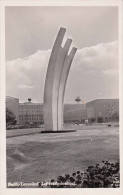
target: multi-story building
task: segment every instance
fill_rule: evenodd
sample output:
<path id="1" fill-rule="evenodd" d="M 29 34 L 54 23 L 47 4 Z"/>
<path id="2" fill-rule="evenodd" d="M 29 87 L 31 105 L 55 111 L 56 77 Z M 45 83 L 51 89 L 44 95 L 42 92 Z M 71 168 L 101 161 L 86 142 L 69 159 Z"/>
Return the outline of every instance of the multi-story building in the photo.
<path id="1" fill-rule="evenodd" d="M 92 101 L 91 101 L 86 104 L 87 116 L 88 120 L 91 122 L 101 122 L 118 121 L 119 119 L 119 100 L 117 99 L 97 99 Z"/>
<path id="2" fill-rule="evenodd" d="M 43 123 L 43 104 L 39 103 L 32 103 L 30 98 L 29 100 L 28 98 L 28 102 L 22 103 L 19 104 L 19 124 L 39 124 Z M 85 106 L 81 104 L 65 104 L 64 107 L 64 121 L 69 123 L 70 122 L 75 121 L 82 122 L 86 119 L 86 115 Z"/>
<path id="3" fill-rule="evenodd" d="M 30 98 L 29 97 L 28 102 L 22 103 L 19 104 L 19 124 L 41 124 L 43 121 L 43 104 L 39 103 L 32 103 Z"/>
<path id="4" fill-rule="evenodd" d="M 119 100 L 117 99 L 97 99 L 84 104 L 79 104 L 81 103 L 75 104 L 65 104 L 64 107 L 64 121 L 69 123 L 70 122 L 80 122 L 84 123 L 87 118 L 89 122 L 101 122 L 118 121 L 119 119 Z M 27 124 L 34 125 L 43 123 L 43 104 L 41 103 L 33 103 L 30 98 L 29 98 L 27 102 L 23 103 L 19 103 L 19 99 L 7 96 L 6 99 L 6 107 L 15 115 L 17 122 L 17 124 L 23 125 Z"/>
<path id="5" fill-rule="evenodd" d="M 64 107 L 64 122 L 71 122 L 84 123 L 85 119 L 86 121 L 87 115 L 86 108 L 86 104 L 76 103 L 78 104 L 65 104 Z"/>

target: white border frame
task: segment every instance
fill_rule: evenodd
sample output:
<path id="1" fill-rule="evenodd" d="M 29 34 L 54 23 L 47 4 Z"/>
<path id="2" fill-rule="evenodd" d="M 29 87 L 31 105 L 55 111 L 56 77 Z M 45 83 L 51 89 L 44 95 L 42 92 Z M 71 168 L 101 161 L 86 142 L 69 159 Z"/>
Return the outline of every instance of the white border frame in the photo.
<path id="1" fill-rule="evenodd" d="M 93 194 L 97 193 L 101 195 L 105 195 L 109 194 L 114 195 L 118 195 L 123 194 L 123 165 L 123 157 L 121 148 L 123 148 L 123 119 L 122 121 L 123 113 L 123 101 L 122 102 L 123 94 L 123 77 L 122 79 L 123 73 L 122 58 L 123 52 L 122 53 L 123 46 L 122 48 L 123 38 L 122 40 L 123 35 L 122 28 L 123 16 L 122 11 L 123 13 L 123 0 L 68 0 L 64 1 L 60 0 L 26 0 L 12 0 L 14 1 L 8 0 L 3 0 L 1 1 L 0 2 L 0 35 L 0 156 L 0 190 L 1 194 L 6 194 L 13 195 L 13 193 L 24 194 L 34 194 L 38 195 L 42 193 L 46 195 L 50 193 L 52 195 L 58 194 L 62 194 L 70 191 L 70 193 L 75 194 L 79 194 L 83 193 L 85 195 Z M 120 167 L 121 165 L 120 173 L 121 177 L 120 184 L 120 188 L 111 188 L 107 189 L 103 188 L 91 189 L 87 188 L 63 189 L 51 189 L 33 188 L 35 189 L 29 188 L 25 188 L 27 189 L 21 188 L 11 189 L 6 187 L 6 137 L 5 116 L 5 93 L 6 89 L 5 76 L 5 6 L 118 6 L 119 10 L 119 65 L 119 83 L 120 115 Z"/>

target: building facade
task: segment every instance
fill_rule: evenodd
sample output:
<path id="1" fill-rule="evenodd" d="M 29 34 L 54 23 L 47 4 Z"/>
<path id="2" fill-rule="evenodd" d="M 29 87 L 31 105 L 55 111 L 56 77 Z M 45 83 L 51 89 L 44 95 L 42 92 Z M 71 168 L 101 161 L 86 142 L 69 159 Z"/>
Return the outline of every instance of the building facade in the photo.
<path id="1" fill-rule="evenodd" d="M 28 102 L 22 103 L 19 104 L 19 124 L 22 125 L 28 124 L 30 125 L 39 124 L 43 123 L 43 104 L 39 103 L 32 103 L 30 98 L 29 100 L 28 98 Z"/>
<path id="2" fill-rule="evenodd" d="M 87 116 L 88 120 L 91 122 L 103 122 L 118 121 L 119 119 L 119 100 L 117 99 L 97 99 L 92 101 L 91 101 L 86 104 Z"/>
<path id="3" fill-rule="evenodd" d="M 68 123 L 71 122 L 80 123 L 84 123 L 85 119 L 86 121 L 87 115 L 86 108 L 86 104 L 76 103 L 78 104 L 65 104 L 64 107 L 64 122 Z"/>
<path id="4" fill-rule="evenodd" d="M 43 104 L 39 103 L 32 103 L 31 101 L 27 101 L 29 102 L 21 103 L 19 105 L 19 123 L 20 125 L 27 124 L 42 124 L 43 122 Z M 73 122 L 80 122 L 78 123 L 84 122 L 84 121 L 87 117 L 86 118 L 86 113 L 85 106 L 81 104 L 65 104 L 64 107 L 64 122 L 68 122 L 66 123 Z"/>
<path id="5" fill-rule="evenodd" d="M 79 104 L 81 103 L 75 104 L 65 104 L 64 107 L 64 121 L 65 123 L 69 123 L 73 122 L 84 123 L 86 119 L 90 122 L 103 122 L 118 121 L 119 119 L 119 100 L 117 99 L 97 99 L 84 104 Z M 15 116 L 16 118 L 17 124 L 22 125 L 38 125 L 43 123 L 43 104 L 41 103 L 33 103 L 30 98 L 29 98 L 27 102 L 23 103 L 19 103 L 19 100 L 20 99 L 8 96 L 6 98 L 6 108 L 12 112 Z"/>

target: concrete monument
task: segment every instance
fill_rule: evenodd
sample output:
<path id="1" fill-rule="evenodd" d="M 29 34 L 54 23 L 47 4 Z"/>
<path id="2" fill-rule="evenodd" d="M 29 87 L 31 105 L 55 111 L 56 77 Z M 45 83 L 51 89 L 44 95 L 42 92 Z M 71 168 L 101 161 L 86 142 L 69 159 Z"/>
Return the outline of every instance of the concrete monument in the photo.
<path id="1" fill-rule="evenodd" d="M 63 104 L 65 91 L 66 83 L 68 76 L 71 64 L 77 49 L 73 47 L 68 56 L 68 53 L 72 40 L 68 38 L 63 48 L 61 45 L 65 34 L 66 29 L 64 28 L 60 28 L 52 50 L 51 55 L 49 61 L 46 77 L 44 91 L 44 118 L 45 130 L 48 131 L 58 131 L 63 129 Z"/>

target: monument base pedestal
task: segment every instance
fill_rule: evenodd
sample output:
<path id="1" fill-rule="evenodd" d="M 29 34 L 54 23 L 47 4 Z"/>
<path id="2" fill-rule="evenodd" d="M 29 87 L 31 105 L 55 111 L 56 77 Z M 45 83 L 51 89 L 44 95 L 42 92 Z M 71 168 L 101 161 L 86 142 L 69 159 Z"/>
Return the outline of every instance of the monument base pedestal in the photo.
<path id="1" fill-rule="evenodd" d="M 76 132 L 76 130 L 54 130 L 56 131 L 50 130 L 46 130 L 48 131 L 43 130 L 43 131 L 40 132 L 43 133 L 63 133 Z"/>

